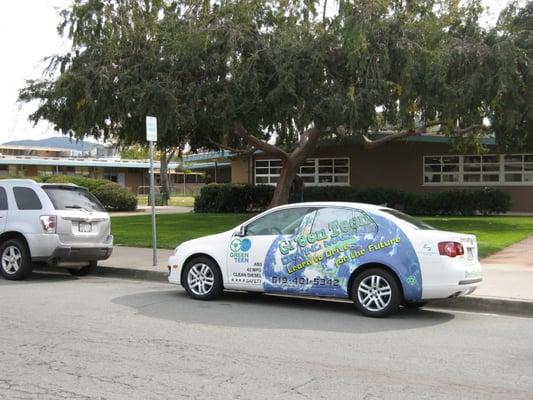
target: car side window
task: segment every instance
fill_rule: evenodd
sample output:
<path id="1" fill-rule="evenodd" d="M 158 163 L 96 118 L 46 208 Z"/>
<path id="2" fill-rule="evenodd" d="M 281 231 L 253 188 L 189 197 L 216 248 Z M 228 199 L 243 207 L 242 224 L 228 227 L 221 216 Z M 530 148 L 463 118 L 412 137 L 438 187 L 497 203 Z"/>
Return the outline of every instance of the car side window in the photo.
<path id="1" fill-rule="evenodd" d="M 314 233 L 318 231 L 324 230 L 328 232 L 332 231 L 335 227 L 335 223 L 339 223 L 342 221 L 349 221 L 354 215 L 355 210 L 346 208 L 325 207 L 319 210 L 318 211 L 311 230 Z"/>
<path id="2" fill-rule="evenodd" d="M 5 188 L 0 186 L 0 210 L 7 210 L 8 208 L 7 194 Z"/>
<path id="3" fill-rule="evenodd" d="M 361 234 L 369 233 L 374 234 L 378 231 L 378 227 L 371 217 L 361 210 L 356 209 L 332 207 L 328 207 L 318 210 L 312 227 L 311 232 L 315 233 L 323 230 L 333 236 L 339 235 L 343 233 L 354 232 Z"/>
<path id="4" fill-rule="evenodd" d="M 26 187 L 14 187 L 13 191 L 15 198 L 16 203 L 19 210 L 38 210 L 42 209 L 42 205 L 39 198 L 33 189 Z"/>
<path id="5" fill-rule="evenodd" d="M 298 233 L 301 227 L 305 223 L 310 223 L 315 214 L 316 209 L 308 207 L 297 207 L 277 211 L 269 214 L 250 223 L 246 228 L 246 235 L 256 236 L 261 235 L 292 235 Z"/>

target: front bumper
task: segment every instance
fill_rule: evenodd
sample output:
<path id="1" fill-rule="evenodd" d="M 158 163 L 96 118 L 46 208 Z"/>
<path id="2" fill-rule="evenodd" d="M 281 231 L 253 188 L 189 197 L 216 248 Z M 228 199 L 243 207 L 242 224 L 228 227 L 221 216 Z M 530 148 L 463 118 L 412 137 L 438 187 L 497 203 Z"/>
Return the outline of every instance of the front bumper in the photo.
<path id="1" fill-rule="evenodd" d="M 175 255 L 173 255 L 168 258 L 167 264 L 168 272 L 169 272 L 168 279 L 169 283 L 175 284 L 177 285 L 181 285 L 181 269 L 182 269 L 178 259 Z"/>

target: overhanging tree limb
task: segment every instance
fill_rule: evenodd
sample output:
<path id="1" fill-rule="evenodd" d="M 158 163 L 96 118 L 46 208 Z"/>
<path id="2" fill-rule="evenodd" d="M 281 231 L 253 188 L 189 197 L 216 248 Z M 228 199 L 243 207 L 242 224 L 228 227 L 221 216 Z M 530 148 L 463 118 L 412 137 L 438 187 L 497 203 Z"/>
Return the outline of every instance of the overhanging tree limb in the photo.
<path id="1" fill-rule="evenodd" d="M 265 152 L 267 154 L 280 157 L 283 160 L 289 160 L 289 154 L 283 150 L 248 133 L 242 124 L 237 122 L 234 130 L 236 136 L 244 140 L 249 144 L 254 147 Z"/>

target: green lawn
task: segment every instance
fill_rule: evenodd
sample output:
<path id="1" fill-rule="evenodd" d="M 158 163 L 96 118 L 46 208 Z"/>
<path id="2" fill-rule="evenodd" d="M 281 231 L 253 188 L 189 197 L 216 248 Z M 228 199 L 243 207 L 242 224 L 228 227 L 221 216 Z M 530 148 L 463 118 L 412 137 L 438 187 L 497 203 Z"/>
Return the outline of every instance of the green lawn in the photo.
<path id="1" fill-rule="evenodd" d="M 194 197 L 190 196 L 171 196 L 168 205 L 173 206 L 194 207 Z M 148 196 L 146 195 L 139 195 L 138 197 L 137 195 L 139 205 L 147 205 L 148 203 Z"/>
<path id="2" fill-rule="evenodd" d="M 478 240 L 480 257 L 485 257 L 527 237 L 533 235 L 533 217 L 424 217 L 423 220 L 438 229 L 476 234 Z M 159 215 L 157 219 L 158 237 L 158 247 L 171 249 L 181 242 L 206 235 L 222 232 L 231 228 L 250 217 L 250 214 L 177 214 Z M 151 238 L 150 215 L 118 217 L 112 217 L 112 231 L 115 236 L 115 244 L 119 245 L 139 247 L 151 247 Z"/>
<path id="3" fill-rule="evenodd" d="M 211 234 L 218 233 L 228 230 L 250 217 L 250 214 L 198 214 L 189 213 L 185 214 L 164 214 L 158 215 L 156 220 L 158 237 L 157 247 L 171 249 L 180 243 L 184 241 Z M 115 239 L 114 243 L 118 245 L 138 247 L 151 247 L 151 215 L 140 215 L 142 216 L 112 217 L 112 233 Z"/>

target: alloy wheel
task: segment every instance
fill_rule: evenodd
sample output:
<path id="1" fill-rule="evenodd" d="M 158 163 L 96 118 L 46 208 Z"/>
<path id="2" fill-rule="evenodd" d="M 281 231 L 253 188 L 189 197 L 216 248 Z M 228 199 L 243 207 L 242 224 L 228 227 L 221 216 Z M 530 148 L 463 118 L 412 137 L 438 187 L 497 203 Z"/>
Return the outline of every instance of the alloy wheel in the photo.
<path id="1" fill-rule="evenodd" d="M 22 264 L 22 255 L 19 249 L 15 246 L 8 246 L 3 250 L 1 261 L 2 267 L 5 272 L 9 274 L 15 274 L 20 268 Z"/>
<path id="2" fill-rule="evenodd" d="M 210 292 L 213 287 L 215 278 L 212 269 L 208 265 L 201 263 L 195 264 L 189 269 L 187 276 L 187 282 L 190 289 L 192 293 L 196 295 L 201 296 L 205 295 Z"/>
<path id="3" fill-rule="evenodd" d="M 357 294 L 360 304 L 368 310 L 374 312 L 382 311 L 388 306 L 391 301 L 392 295 L 392 290 L 388 281 L 380 275 L 369 275 L 361 281 L 357 289 Z"/>

